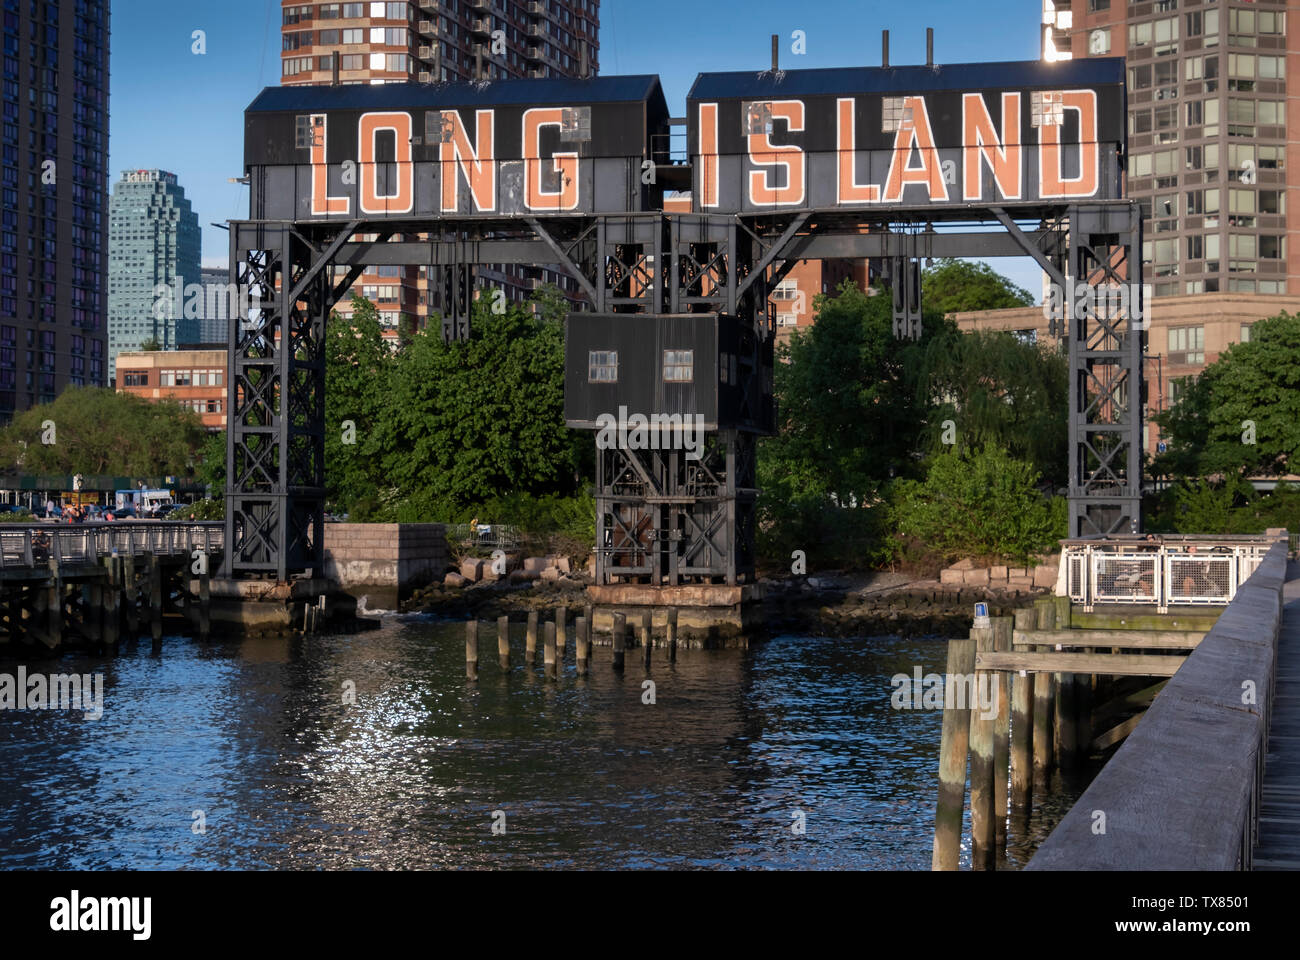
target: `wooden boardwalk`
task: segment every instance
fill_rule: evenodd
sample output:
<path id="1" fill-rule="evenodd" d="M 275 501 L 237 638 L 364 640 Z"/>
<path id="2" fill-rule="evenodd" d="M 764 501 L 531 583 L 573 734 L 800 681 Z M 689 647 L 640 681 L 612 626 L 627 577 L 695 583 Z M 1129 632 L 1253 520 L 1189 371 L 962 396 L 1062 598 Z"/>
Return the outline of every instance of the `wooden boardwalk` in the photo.
<path id="1" fill-rule="evenodd" d="M 1258 839 L 1253 864 L 1256 870 L 1300 870 L 1300 563 L 1291 561 L 1283 596 L 1284 607 L 1282 629 L 1279 637 L 1275 697 L 1262 790 Z"/>

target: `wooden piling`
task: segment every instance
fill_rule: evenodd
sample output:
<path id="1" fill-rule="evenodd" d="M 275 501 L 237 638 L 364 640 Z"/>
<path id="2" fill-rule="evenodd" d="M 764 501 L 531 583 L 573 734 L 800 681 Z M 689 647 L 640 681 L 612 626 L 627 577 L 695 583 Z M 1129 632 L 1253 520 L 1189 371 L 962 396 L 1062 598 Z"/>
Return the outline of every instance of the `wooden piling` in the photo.
<path id="1" fill-rule="evenodd" d="M 568 633 L 567 628 L 567 607 L 559 604 L 556 609 L 556 645 L 557 663 L 563 668 Z"/>
<path id="2" fill-rule="evenodd" d="M 536 663 L 536 658 L 539 615 L 537 611 L 529 611 L 527 618 L 525 649 L 525 663 L 530 666 Z"/>
<path id="3" fill-rule="evenodd" d="M 667 612 L 667 621 L 666 628 L 670 662 L 675 662 L 677 650 L 677 642 L 678 612 L 676 607 L 671 607 Z"/>
<path id="4" fill-rule="evenodd" d="M 1060 769 L 1068 771 L 1075 769 L 1077 754 L 1076 719 L 1076 688 L 1075 675 L 1071 673 L 1059 673 L 1054 675 L 1054 725 L 1055 729 L 1054 740 L 1055 765 Z M 1054 619 L 1055 611 L 1053 606 L 1052 613 Z"/>
<path id="5" fill-rule="evenodd" d="M 103 640 L 106 647 L 116 649 L 120 639 L 120 617 L 118 607 L 118 600 L 120 588 L 118 575 L 119 559 L 111 556 L 102 559 L 106 574 L 106 583 L 102 593 L 103 611 Z"/>
<path id="6" fill-rule="evenodd" d="M 127 555 L 123 560 L 123 596 L 129 639 L 133 642 L 138 638 L 140 623 L 138 604 L 138 585 L 134 555 Z"/>
<path id="7" fill-rule="evenodd" d="M 49 561 L 49 566 L 51 573 L 50 585 L 48 591 L 48 611 L 47 634 L 44 641 L 50 649 L 56 649 L 61 645 L 63 626 L 63 585 L 60 575 L 57 559 L 52 556 Z"/>
<path id="8" fill-rule="evenodd" d="M 587 633 L 588 623 L 585 617 L 579 617 L 575 619 L 576 649 L 576 671 L 579 676 L 586 675 L 590 653 L 590 641 Z"/>
<path id="9" fill-rule="evenodd" d="M 102 626 L 105 588 L 102 581 L 96 580 L 87 584 L 87 594 L 84 615 L 84 628 L 88 643 L 94 648 L 98 648 L 103 642 L 103 633 Z"/>
<path id="10" fill-rule="evenodd" d="M 1005 850 L 1009 809 L 1008 781 L 1009 777 L 1011 675 L 1006 671 L 995 671 L 996 714 L 994 729 L 994 815 L 997 849 Z M 1010 617 L 991 617 L 993 636 L 993 649 L 1002 652 L 1011 652 L 1013 623 Z"/>
<path id="11" fill-rule="evenodd" d="M 549 621 L 544 624 L 544 670 L 548 678 L 555 678 L 557 674 L 556 651 L 556 625 Z"/>
<path id="12" fill-rule="evenodd" d="M 476 682 L 478 673 L 478 620 L 468 620 L 466 626 L 466 675 L 468 680 Z"/>
<path id="13" fill-rule="evenodd" d="M 613 655 L 613 666 L 615 670 L 622 671 L 624 667 L 626 631 L 626 616 L 622 613 L 614 613 L 613 618 L 612 633 Z"/>
<path id="14" fill-rule="evenodd" d="M 1056 764 L 1056 706 L 1057 692 L 1056 675 L 1048 673 L 1037 673 L 1035 677 L 1035 700 L 1034 759 L 1035 777 L 1042 785 L 1046 785 Z M 1055 626 L 1055 606 L 1052 598 L 1041 598 L 1035 601 L 1037 630 L 1052 630 Z M 1044 649 L 1044 645 L 1039 645 L 1039 649 Z"/>
<path id="15" fill-rule="evenodd" d="M 162 571 L 160 561 L 156 555 L 150 554 L 148 559 L 149 569 L 149 597 L 151 632 L 153 642 L 156 646 L 161 643 L 162 635 L 162 618 L 163 608 L 162 585 Z"/>
<path id="16" fill-rule="evenodd" d="M 949 640 L 945 684 L 945 707 L 943 715 L 940 747 L 939 786 L 932 863 L 932 870 L 957 870 L 959 865 L 970 721 L 969 706 L 947 705 L 947 692 L 954 679 L 970 675 L 974 671 L 975 641 L 968 639 Z"/>
<path id="17" fill-rule="evenodd" d="M 652 614 L 648 611 L 643 611 L 641 618 L 640 635 L 639 639 L 643 650 L 644 663 L 649 666 L 651 662 L 652 640 Z"/>
<path id="18" fill-rule="evenodd" d="M 497 622 L 497 636 L 499 664 L 503 670 L 509 670 L 510 664 L 509 631 L 509 616 L 499 616 Z"/>
<path id="19" fill-rule="evenodd" d="M 211 606 L 210 575 L 206 569 L 199 576 L 199 629 L 201 641 L 206 641 L 210 638 L 211 630 Z"/>
<path id="20" fill-rule="evenodd" d="M 1012 677 L 1013 693 L 1011 716 L 1011 752 L 1010 761 L 1011 787 L 1010 791 L 1011 809 L 1018 816 L 1028 816 L 1032 802 L 1033 762 L 1034 674 L 1026 673 Z M 1014 612 L 1015 630 L 1033 630 L 1036 625 L 1036 612 L 1032 609 L 1019 609 Z"/>
<path id="21" fill-rule="evenodd" d="M 995 843 L 994 735 L 996 712 L 981 710 L 981 696 L 992 678 L 987 671 L 979 671 L 973 675 L 974 686 L 969 688 L 971 705 L 969 746 L 972 840 L 972 870 L 992 870 L 994 865 Z M 972 628 L 971 633 L 977 652 L 991 652 L 993 648 L 993 628 Z"/>

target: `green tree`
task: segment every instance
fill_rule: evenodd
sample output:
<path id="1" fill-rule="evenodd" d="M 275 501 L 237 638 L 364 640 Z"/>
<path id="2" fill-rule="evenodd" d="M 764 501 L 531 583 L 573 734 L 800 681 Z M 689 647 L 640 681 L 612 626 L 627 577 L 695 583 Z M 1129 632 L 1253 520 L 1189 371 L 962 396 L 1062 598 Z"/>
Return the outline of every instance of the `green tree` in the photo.
<path id="1" fill-rule="evenodd" d="M 69 387 L 54 402 L 37 406 L 19 415 L 0 435 L 0 463 L 28 474 L 71 474 L 135 476 L 195 476 L 199 451 L 207 437 L 198 414 L 171 401 L 149 402 L 137 396 L 108 389 Z"/>
<path id="2" fill-rule="evenodd" d="M 1054 486 L 1064 485 L 1068 478 L 1068 359 L 1062 350 L 1027 342 L 1011 333 L 999 331 L 950 332 L 930 340 L 920 358 L 919 385 L 921 402 L 931 406 L 922 446 L 932 454 L 948 446 L 975 448 L 992 445 L 1005 449 L 1014 457 L 1027 461 Z"/>
<path id="3" fill-rule="evenodd" d="M 1235 476 L 1280 475 L 1300 470 L 1300 315 L 1283 314 L 1253 324 L 1250 342 L 1234 344 L 1186 388 L 1172 409 L 1155 417 L 1170 445 L 1170 454 L 1156 460 L 1156 471 L 1187 476 L 1231 475 Z"/>
<path id="4" fill-rule="evenodd" d="M 196 469 L 196 479 L 206 486 L 211 487 L 213 497 L 219 498 L 224 494 L 226 477 L 227 431 L 208 432 L 201 445 L 198 453 Z"/>
<path id="5" fill-rule="evenodd" d="M 932 457 L 924 481 L 905 479 L 896 482 L 889 491 L 893 516 L 899 534 L 910 542 L 912 554 L 945 564 L 962 556 L 996 557 L 1026 562 L 1031 554 L 1053 548 L 1056 540 L 1067 536 L 1068 526 L 1064 498 L 1049 501 L 1036 489 L 1039 478 L 1031 463 L 1008 455 L 1006 451 L 991 445 L 979 449 L 949 450 Z"/>
<path id="6" fill-rule="evenodd" d="M 563 420 L 564 336 L 562 324 L 535 316 L 531 308 L 512 304 L 501 314 L 492 313 L 487 299 L 474 301 L 470 339 L 445 343 L 440 330 L 419 332 L 386 377 L 379 433 L 383 449 L 376 452 L 383 479 L 403 496 L 442 511 L 512 493 L 542 494 L 573 491 L 575 472 L 584 464 L 582 448 L 591 445 L 591 435 L 567 430 Z"/>
<path id="7" fill-rule="evenodd" d="M 765 552 L 788 555 L 787 550 L 852 551 L 854 560 L 867 560 L 879 529 L 874 507 L 888 479 L 915 469 L 914 449 L 924 423 L 925 410 L 918 401 L 916 374 L 927 343 L 952 334 L 952 324 L 933 313 L 925 315 L 920 343 L 894 337 L 890 296 L 870 295 L 846 282 L 834 297 L 819 296 L 814 302 L 816 323 L 793 334 L 776 365 L 775 382 L 779 414 L 778 435 L 761 441 L 759 454 L 760 528 Z"/>
<path id="8" fill-rule="evenodd" d="M 357 293 L 351 298 L 352 313 L 348 319 L 333 313 L 325 333 L 326 391 L 325 465 L 328 497 L 349 507 L 363 498 L 373 498 L 393 484 L 384 474 L 383 461 L 390 441 L 385 432 L 391 397 L 388 385 L 396 359 L 383 336 L 375 305 Z"/>
<path id="9" fill-rule="evenodd" d="M 139 349 L 147 352 L 156 352 L 162 350 L 162 344 L 155 336 L 151 336 L 143 341 Z"/>
<path id="10" fill-rule="evenodd" d="M 951 259 L 940 259 L 922 273 L 922 301 L 925 307 L 940 312 L 946 316 L 956 312 L 1031 306 L 1035 301 L 1031 294 L 994 270 L 987 264 L 974 261 Z"/>

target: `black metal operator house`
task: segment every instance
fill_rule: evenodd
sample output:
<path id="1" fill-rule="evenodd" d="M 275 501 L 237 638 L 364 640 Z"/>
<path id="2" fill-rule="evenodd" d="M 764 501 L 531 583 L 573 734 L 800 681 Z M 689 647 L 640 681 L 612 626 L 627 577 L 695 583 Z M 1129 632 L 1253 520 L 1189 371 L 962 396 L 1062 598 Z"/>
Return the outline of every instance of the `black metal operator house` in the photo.
<path id="1" fill-rule="evenodd" d="M 251 187 L 250 219 L 231 223 L 231 282 L 249 287 L 254 310 L 231 323 L 225 576 L 287 576 L 321 569 L 324 480 L 325 423 L 323 333 L 330 310 L 367 265 L 425 265 L 431 271 L 447 338 L 467 337 L 474 264 L 556 264 L 573 276 L 590 307 L 567 321 L 566 419 L 571 427 L 595 429 L 604 415 L 701 416 L 707 432 L 698 458 L 674 444 L 597 446 L 597 584 L 745 583 L 753 578 L 756 439 L 776 427 L 772 392 L 773 322 L 768 295 L 799 259 L 886 257 L 900 279 L 914 279 L 918 260 L 932 256 L 1033 256 L 1057 285 L 1070 355 L 1071 535 L 1135 531 L 1139 519 L 1142 410 L 1141 223 L 1136 203 L 1121 199 L 1125 104 L 1122 59 L 1037 62 L 699 75 L 687 99 L 687 162 L 672 163 L 667 150 L 671 120 L 657 76 L 453 84 L 267 88 L 247 110 L 245 159 Z M 915 336 L 921 308 L 915 291 L 896 285 L 896 330 Z"/>

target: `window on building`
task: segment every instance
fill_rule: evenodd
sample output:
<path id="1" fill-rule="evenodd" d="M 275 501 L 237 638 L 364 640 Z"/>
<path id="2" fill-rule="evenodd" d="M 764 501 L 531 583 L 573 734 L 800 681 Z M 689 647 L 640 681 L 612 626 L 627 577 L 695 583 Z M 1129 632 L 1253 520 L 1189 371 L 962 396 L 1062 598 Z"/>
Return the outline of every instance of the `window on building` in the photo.
<path id="1" fill-rule="evenodd" d="M 1284 259 L 1283 249 L 1284 245 L 1284 238 L 1279 235 L 1260 235 L 1258 239 L 1259 245 L 1259 258 L 1264 259 Z"/>
<path id="2" fill-rule="evenodd" d="M 781 300 L 793 300 L 797 298 L 798 292 L 798 284 L 796 280 L 791 280 L 787 279 L 782 281 L 775 289 L 772 295 L 774 299 Z"/>
<path id="3" fill-rule="evenodd" d="M 343 29 L 341 33 L 343 44 L 359 44 L 365 42 L 364 37 L 364 30 L 360 29 Z"/>
<path id="4" fill-rule="evenodd" d="M 693 382 L 693 350 L 664 350 L 663 355 L 663 381 L 668 382 Z"/>
<path id="5" fill-rule="evenodd" d="M 138 386 L 136 387 L 148 386 L 149 380 L 149 376 L 147 372 L 134 373 L 128 372 L 124 374 L 124 386 Z"/>
<path id="6" fill-rule="evenodd" d="M 589 382 L 610 383 L 618 382 L 618 355 L 616 351 L 589 351 Z"/>
<path id="7" fill-rule="evenodd" d="M 1253 47 L 1257 45 L 1256 13 L 1252 10 L 1229 9 L 1229 30 L 1228 43 L 1232 45 Z"/>
<path id="8" fill-rule="evenodd" d="M 1168 330 L 1168 350 L 1170 363 L 1199 365 L 1204 364 L 1204 328 L 1201 324 L 1196 326 L 1173 327 Z"/>
<path id="9" fill-rule="evenodd" d="M 1264 80 L 1279 80 L 1285 78 L 1285 58 L 1280 56 L 1259 56 L 1259 79 Z"/>
<path id="10" fill-rule="evenodd" d="M 364 3 L 358 2 L 342 3 L 342 17 L 345 19 L 353 19 L 365 17 Z"/>
<path id="11" fill-rule="evenodd" d="M 1285 192 L 1280 190 L 1259 190 L 1258 196 L 1259 214 L 1285 214 Z"/>
<path id="12" fill-rule="evenodd" d="M 1239 342 L 1246 343 L 1250 342 L 1251 336 L 1251 329 L 1254 324 L 1244 323 L 1240 325 L 1240 331 Z"/>

